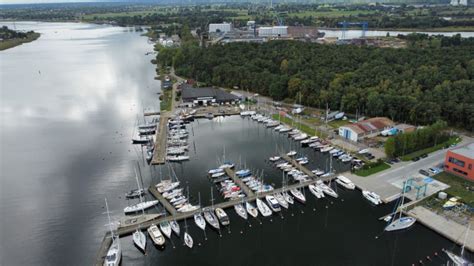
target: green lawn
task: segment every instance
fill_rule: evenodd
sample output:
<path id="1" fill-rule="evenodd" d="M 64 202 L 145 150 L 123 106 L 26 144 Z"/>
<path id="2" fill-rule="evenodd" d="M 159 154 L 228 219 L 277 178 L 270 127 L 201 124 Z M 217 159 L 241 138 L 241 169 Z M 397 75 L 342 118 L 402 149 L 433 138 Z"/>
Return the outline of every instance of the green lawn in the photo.
<path id="1" fill-rule="evenodd" d="M 453 137 L 448 140 L 448 141 L 438 144 L 438 145 L 423 149 L 412 153 L 401 157 L 401 160 L 404 161 L 409 161 L 413 159 L 414 157 L 418 157 L 425 153 L 428 154 L 434 152 L 443 148 L 446 146 L 451 146 L 449 145 L 455 144 L 461 142 L 461 138 L 457 137 Z"/>
<path id="2" fill-rule="evenodd" d="M 328 122 L 329 125 L 334 128 L 340 128 L 338 127 L 342 126 L 346 125 L 350 123 L 348 120 L 335 120 Z"/>
<path id="3" fill-rule="evenodd" d="M 471 190 L 474 186 L 474 182 L 472 182 L 452 174 L 445 172 L 443 172 L 433 176 L 433 178 L 451 186 L 447 190 L 446 188 L 445 192 L 452 196 L 457 196 L 461 198 L 463 202 L 471 206 L 474 206 L 474 192 L 467 189 L 466 188 L 471 186 Z"/>
<path id="4" fill-rule="evenodd" d="M 0 51 L 15 47 L 24 43 L 32 42 L 40 37 L 40 34 L 35 32 L 36 33 L 27 34 L 29 35 L 25 38 L 19 38 L 7 40 L 0 41 Z"/>
<path id="5" fill-rule="evenodd" d="M 366 10 L 340 10 L 334 9 L 330 11 L 316 11 L 318 10 L 310 11 L 312 10 L 307 11 L 290 13 L 287 15 L 290 17 L 294 16 L 301 17 L 306 17 L 310 16 L 317 17 L 333 17 L 352 16 L 356 16 L 360 14 L 373 14 L 377 12 L 378 11 Z"/>
<path id="6" fill-rule="evenodd" d="M 318 137 L 325 138 L 326 136 L 325 134 L 310 127 L 304 124 L 297 122 L 294 121 L 290 118 L 282 116 L 277 115 L 279 114 L 274 114 L 272 119 L 279 120 L 279 118 L 281 122 L 288 125 L 299 129 L 303 132 L 307 134 L 312 136 L 317 135 Z"/>
<path id="7" fill-rule="evenodd" d="M 382 163 L 368 169 L 360 169 L 356 171 L 355 172 L 356 175 L 364 177 L 380 172 L 390 168 L 391 167 L 389 164 L 385 163 Z"/>
<path id="8" fill-rule="evenodd" d="M 171 89 L 167 89 L 162 91 L 162 98 L 160 104 L 160 110 L 163 111 L 171 111 L 172 95 L 172 91 Z"/>

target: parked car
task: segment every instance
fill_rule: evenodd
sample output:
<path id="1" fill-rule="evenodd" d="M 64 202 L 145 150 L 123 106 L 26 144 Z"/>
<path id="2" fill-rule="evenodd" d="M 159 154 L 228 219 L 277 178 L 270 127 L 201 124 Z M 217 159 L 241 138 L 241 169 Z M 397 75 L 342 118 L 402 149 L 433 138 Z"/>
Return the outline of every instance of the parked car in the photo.
<path id="1" fill-rule="evenodd" d="M 430 176 L 430 173 L 423 169 L 421 169 L 420 168 L 419 173 L 426 176 Z"/>
<path id="2" fill-rule="evenodd" d="M 423 154 L 419 157 L 424 158 L 428 157 L 428 154 L 425 153 Z"/>
<path id="3" fill-rule="evenodd" d="M 435 175 L 441 172 L 440 169 L 433 167 L 431 168 L 429 168 L 428 171 L 429 173 Z"/>
<path id="4" fill-rule="evenodd" d="M 412 161 L 419 161 L 420 159 L 420 157 L 416 157 L 412 158 Z"/>

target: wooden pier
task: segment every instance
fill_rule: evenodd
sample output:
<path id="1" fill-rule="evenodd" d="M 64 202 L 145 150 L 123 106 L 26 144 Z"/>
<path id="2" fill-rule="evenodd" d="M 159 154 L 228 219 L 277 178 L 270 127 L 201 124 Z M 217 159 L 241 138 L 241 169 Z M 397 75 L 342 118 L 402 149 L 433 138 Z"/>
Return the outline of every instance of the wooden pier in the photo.
<path id="1" fill-rule="evenodd" d="M 235 171 L 229 168 L 225 168 L 225 171 L 228 176 L 243 190 L 247 197 L 251 197 L 254 196 L 254 192 L 237 176 L 236 177 Z"/>
<path id="2" fill-rule="evenodd" d="M 155 142 L 154 144 L 155 146 L 151 163 L 152 165 L 163 164 L 166 162 L 166 153 L 167 141 L 168 123 L 169 113 L 163 113 L 163 114 L 160 118 L 158 129 L 156 132 L 155 137 Z"/>
<path id="3" fill-rule="evenodd" d="M 161 195 L 161 193 L 159 193 L 155 186 L 154 187 L 153 185 L 149 187 L 149 191 L 154 197 L 160 201 L 160 202 L 164 207 L 171 215 L 175 215 L 177 212 L 173 205 L 170 204 L 168 200 Z"/>
<path id="4" fill-rule="evenodd" d="M 182 213 L 175 211 L 174 214 L 167 216 L 160 216 L 154 219 L 147 219 L 143 222 L 139 222 L 129 225 L 125 225 L 121 224 L 115 233 L 120 236 L 124 236 L 132 234 L 137 228 L 141 228 L 144 230 L 154 224 L 158 224 L 165 221 L 178 221 L 190 218 L 194 216 L 194 214 L 199 212 L 202 210 L 200 209 L 194 211 Z M 259 193 L 252 193 L 252 196 L 247 195 L 245 198 L 223 202 L 213 205 L 214 208 L 220 208 L 225 209 L 233 207 L 234 205 L 249 201 L 250 202 L 254 201 L 258 198 L 263 198 L 267 195 L 271 195 L 275 193 L 288 191 L 305 187 L 311 184 L 315 184 L 318 180 L 327 181 L 331 180 L 335 177 L 326 177 L 324 178 L 316 178 L 308 181 L 297 183 L 280 188 L 275 189 L 271 191 Z M 106 253 L 111 244 L 110 233 L 106 233 L 105 235 L 98 253 L 96 257 L 96 265 L 102 265 Z M 169 206 L 174 209 L 165 198 L 152 187 L 149 188 L 152 195 L 155 196 L 160 195 L 157 198 L 164 207 L 168 210 Z"/>
<path id="5" fill-rule="evenodd" d="M 301 171 L 305 174 L 312 178 L 317 178 L 317 176 L 310 170 L 304 166 L 298 163 L 297 161 L 290 157 L 285 154 L 281 155 L 281 157 L 290 163 L 296 168 Z"/>

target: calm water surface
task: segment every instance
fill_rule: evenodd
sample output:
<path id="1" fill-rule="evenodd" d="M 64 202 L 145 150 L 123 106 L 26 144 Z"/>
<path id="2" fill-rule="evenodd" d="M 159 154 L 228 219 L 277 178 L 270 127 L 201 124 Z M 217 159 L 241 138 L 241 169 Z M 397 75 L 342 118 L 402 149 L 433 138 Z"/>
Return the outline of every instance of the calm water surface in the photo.
<path id="1" fill-rule="evenodd" d="M 104 200 L 107 196 L 114 220 L 123 217 L 122 209 L 129 204 L 122 195 L 134 186 L 133 169 L 136 160 L 141 161 L 140 148 L 129 144 L 134 125 L 144 109 L 158 107 L 159 82 L 154 80 L 155 69 L 146 53 L 152 51 L 152 46 L 140 34 L 124 28 L 83 24 L 59 23 L 16 23 L 16 28 L 37 30 L 43 34 L 39 40 L 0 53 L 1 116 L 0 251 L 0 265 L 92 265 L 105 230 Z M 381 234 L 384 226 L 377 218 L 391 211 L 392 206 L 372 207 L 359 193 L 339 189 L 340 198 L 336 200 L 317 200 L 306 191 L 308 201 L 305 207 L 297 204 L 289 210 L 268 218 L 251 219 L 247 223 L 228 210 L 232 224 L 219 233 L 208 228 L 206 235 L 188 219 L 188 231 L 194 237 L 195 249 L 184 248 L 182 240 L 175 237 L 167 243 L 165 250 L 159 251 L 148 242 L 148 256 L 143 256 L 133 245 L 130 237 L 122 237 L 123 265 L 397 265 L 410 265 L 444 247 L 452 247 L 452 243 L 418 224 L 408 231 L 392 234 Z M 223 157 L 238 164 L 263 173 L 265 182 L 280 187 L 283 176 L 264 159 L 281 150 L 295 149 L 311 158 L 310 168 L 328 168 L 330 164 L 327 157 L 301 148 L 284 136 L 271 131 L 252 121 L 238 117 L 197 121 L 187 126 L 190 131 L 191 161 L 180 164 L 150 168 L 140 164 L 146 186 L 169 177 L 173 171 L 185 187 L 189 187 L 191 200 L 197 204 L 200 191 L 202 205 L 210 204 L 212 185 L 206 176 L 207 169 L 214 168 Z M 334 161 L 333 166 L 338 171 L 346 171 L 348 166 Z M 436 259 L 430 264 L 440 265 L 445 259 Z M 215 203 L 224 200 L 214 192 Z"/>

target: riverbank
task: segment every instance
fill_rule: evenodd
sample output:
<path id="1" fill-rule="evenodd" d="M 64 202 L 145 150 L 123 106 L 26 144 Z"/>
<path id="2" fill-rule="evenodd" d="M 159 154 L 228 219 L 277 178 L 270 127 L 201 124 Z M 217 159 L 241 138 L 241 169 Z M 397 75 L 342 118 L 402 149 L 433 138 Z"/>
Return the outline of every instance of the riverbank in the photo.
<path id="1" fill-rule="evenodd" d="M 0 41 L 0 51 L 6 50 L 20 45 L 26 43 L 32 42 L 36 40 L 40 37 L 41 34 L 39 33 L 34 32 L 32 33 L 28 33 L 26 38 L 17 38 L 13 39 L 5 40 Z"/>

